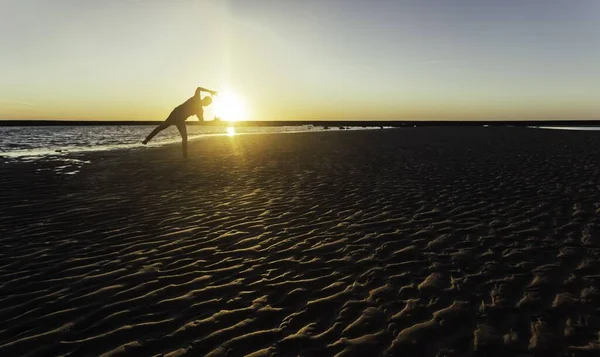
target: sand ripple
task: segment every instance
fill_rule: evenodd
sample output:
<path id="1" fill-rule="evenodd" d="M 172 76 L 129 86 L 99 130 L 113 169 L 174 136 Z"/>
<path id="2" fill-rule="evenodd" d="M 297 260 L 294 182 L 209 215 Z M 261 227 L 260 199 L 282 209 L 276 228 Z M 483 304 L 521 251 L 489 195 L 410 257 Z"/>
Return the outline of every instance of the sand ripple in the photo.
<path id="1" fill-rule="evenodd" d="M 590 355 L 600 352 L 600 152 L 600 137 L 597 133 L 491 128 L 419 128 L 399 130 L 212 138 L 192 143 L 190 161 L 180 160 L 177 146 L 139 151 L 92 153 L 80 158 L 91 161 L 76 176 L 53 175 L 52 162 L 0 163 L 3 196 L 0 217 L 0 356 L 96 355 L 231 356 L 423 356 Z"/>

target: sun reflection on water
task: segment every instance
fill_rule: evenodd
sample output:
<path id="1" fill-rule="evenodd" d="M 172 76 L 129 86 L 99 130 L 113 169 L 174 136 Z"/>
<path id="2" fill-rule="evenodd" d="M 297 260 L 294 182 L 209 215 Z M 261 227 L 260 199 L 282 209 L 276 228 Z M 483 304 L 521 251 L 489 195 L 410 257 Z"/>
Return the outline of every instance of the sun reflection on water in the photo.
<path id="1" fill-rule="evenodd" d="M 234 127 L 231 126 L 226 128 L 226 132 L 227 136 L 234 136 L 235 134 L 235 127 Z"/>

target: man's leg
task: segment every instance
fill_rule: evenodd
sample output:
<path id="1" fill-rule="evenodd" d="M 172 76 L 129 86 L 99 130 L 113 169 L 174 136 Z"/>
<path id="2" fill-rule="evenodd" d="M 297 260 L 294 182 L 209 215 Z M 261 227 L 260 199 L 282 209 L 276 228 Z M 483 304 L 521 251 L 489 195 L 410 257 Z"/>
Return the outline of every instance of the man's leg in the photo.
<path id="1" fill-rule="evenodd" d="M 186 127 L 185 122 L 181 122 L 177 124 L 177 128 L 179 131 L 182 138 L 182 147 L 183 157 L 187 159 L 187 131 Z"/>
<path id="2" fill-rule="evenodd" d="M 145 145 L 155 136 L 161 131 L 167 128 L 170 124 L 166 122 L 162 122 L 164 123 L 159 124 L 146 138 L 142 143 Z"/>

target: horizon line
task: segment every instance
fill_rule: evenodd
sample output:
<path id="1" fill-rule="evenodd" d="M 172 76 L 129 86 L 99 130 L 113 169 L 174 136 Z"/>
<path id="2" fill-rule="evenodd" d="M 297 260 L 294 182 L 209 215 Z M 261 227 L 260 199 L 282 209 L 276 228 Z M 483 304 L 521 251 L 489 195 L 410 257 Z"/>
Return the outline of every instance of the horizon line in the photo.
<path id="1" fill-rule="evenodd" d="M 340 121 L 349 122 L 436 122 L 536 122 L 541 121 L 556 122 L 554 121 L 563 122 L 579 121 L 584 122 L 600 122 L 600 118 L 596 119 L 531 119 L 509 118 L 501 119 L 292 119 L 276 120 L 268 119 L 262 120 L 258 119 L 254 120 L 237 120 L 233 121 L 221 120 L 213 120 L 198 121 L 193 119 L 185 122 L 189 124 L 191 123 L 198 124 L 215 122 L 230 123 L 255 122 L 336 122 Z M 146 120 L 132 119 L 75 119 L 71 118 L 51 119 L 46 118 L 38 119 L 34 118 L 26 119 L 22 119 L 0 118 L 0 122 L 12 121 L 16 122 L 18 121 L 29 122 L 33 121 L 42 122 L 46 121 L 49 122 L 163 122 L 165 119 L 150 119 Z"/>
<path id="2" fill-rule="evenodd" d="M 198 126 L 299 126 L 305 125 L 320 126 L 361 126 L 365 127 L 372 126 L 404 127 L 421 126 L 541 126 L 564 126 L 568 127 L 587 126 L 600 126 L 600 120 L 526 120 L 510 119 L 508 120 L 291 120 L 233 121 L 188 121 L 185 125 Z M 138 120 L 80 120 L 24 119 L 14 120 L 0 119 L 0 127 L 35 126 L 61 126 L 65 125 L 82 126 L 121 125 L 127 126 L 144 125 L 156 125 L 163 122 L 162 120 L 150 120 L 146 121 Z"/>

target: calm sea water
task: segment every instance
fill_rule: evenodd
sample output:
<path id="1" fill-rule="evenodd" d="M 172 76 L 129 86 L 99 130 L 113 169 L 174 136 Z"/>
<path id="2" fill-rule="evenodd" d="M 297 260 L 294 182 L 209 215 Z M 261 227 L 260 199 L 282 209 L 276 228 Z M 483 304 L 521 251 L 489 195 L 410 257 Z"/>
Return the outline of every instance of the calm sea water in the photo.
<path id="1" fill-rule="evenodd" d="M 154 126 L 114 126 L 67 126 L 45 127 L 0 127 L 0 160 L 35 161 L 41 159 L 47 159 L 60 162 L 59 166 L 54 166 L 53 170 L 60 174 L 74 174 L 78 172 L 80 167 L 88 163 L 85 157 L 78 154 L 88 151 L 114 150 L 132 148 L 145 148 L 140 142 L 153 130 Z M 337 127 L 326 129 L 322 127 L 308 125 L 306 126 L 271 127 L 244 127 L 232 128 L 222 127 L 188 126 L 188 135 L 190 140 L 198 140 L 208 136 L 223 135 L 240 135 L 270 133 L 284 133 L 329 131 L 342 130 Z M 159 146 L 174 143 L 179 143 L 181 139 L 176 127 L 171 127 L 158 134 L 148 146 Z M 534 127 L 538 129 L 573 130 L 600 130 L 600 127 Z M 345 130 L 379 129 L 381 127 L 353 127 Z"/>
<path id="2" fill-rule="evenodd" d="M 69 153 L 88 151 L 110 150 L 137 147 L 142 147 L 141 142 L 155 127 L 146 125 L 134 126 L 108 126 L 60 126 L 38 127 L 0 127 L 0 157 L 7 158 L 59 156 Z M 327 130 L 341 130 L 337 127 L 326 129 L 316 126 L 309 125 L 305 126 L 261 127 L 239 127 L 235 128 L 202 126 L 187 126 L 189 140 L 197 140 L 203 137 L 219 135 L 235 135 L 271 133 L 313 132 Z M 157 135 L 148 146 L 157 146 L 179 142 L 181 139 L 176 127 L 170 127 Z M 600 127 L 536 127 L 540 129 L 573 130 L 600 130 Z M 379 129 L 379 127 L 366 128 L 360 127 L 353 127 L 345 130 Z"/>
<path id="3" fill-rule="evenodd" d="M 142 147 L 141 142 L 154 128 L 153 126 L 65 126 L 43 127 L 0 127 L 0 156 L 4 158 L 12 158 L 31 159 L 43 157 L 58 157 L 77 152 L 122 149 L 136 147 Z M 236 135 L 270 133 L 283 133 L 321 131 L 326 130 L 322 127 L 309 126 L 257 127 L 241 127 L 235 128 L 196 126 L 187 126 L 189 140 L 197 140 L 207 136 L 224 135 Z M 175 126 L 160 132 L 147 146 L 158 146 L 182 141 Z M 341 130 L 336 127 L 327 130 Z"/>
<path id="4" fill-rule="evenodd" d="M 16 161 L 27 162 L 36 161 L 41 159 L 54 161 L 56 165 L 43 165 L 36 171 L 50 171 L 59 175 L 72 175 L 77 174 L 82 166 L 90 163 L 87 157 L 80 154 L 91 151 L 118 150 L 132 148 L 144 148 L 182 142 L 176 127 L 170 127 L 158 134 L 146 147 L 140 143 L 155 127 L 145 125 L 135 126 L 110 126 L 69 126 L 35 127 L 0 127 L 0 161 Z M 307 126 L 271 127 L 215 127 L 187 126 L 189 140 L 198 140 L 210 136 L 261 134 L 268 133 L 287 133 L 329 131 L 342 130 L 338 127 L 326 128 L 308 125 Z M 363 128 L 357 128 L 344 129 L 351 130 L 379 129 L 379 127 Z"/>

